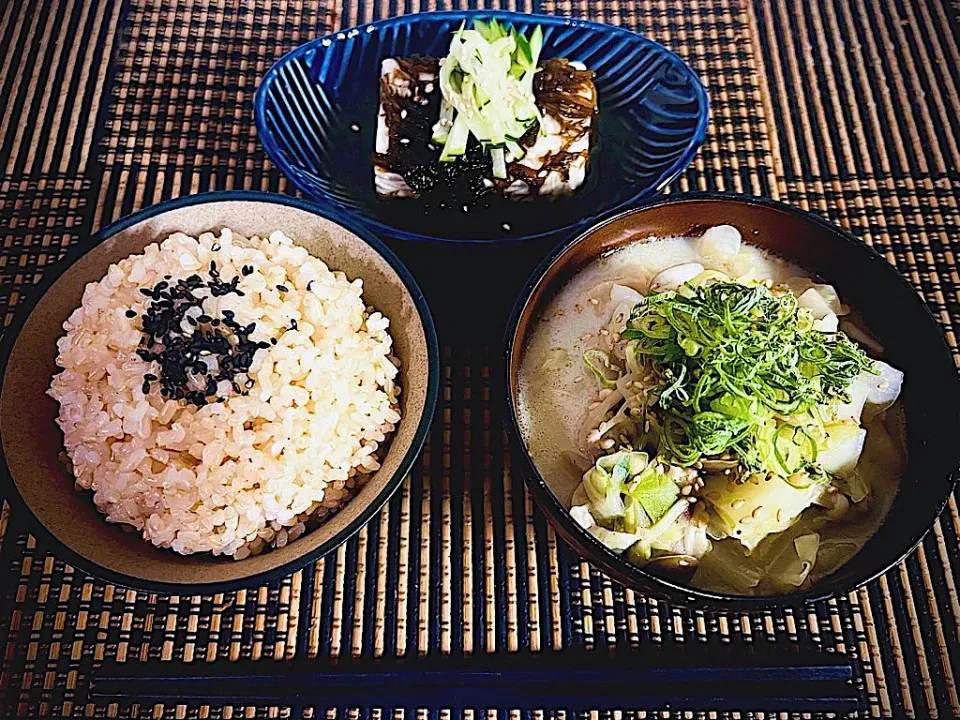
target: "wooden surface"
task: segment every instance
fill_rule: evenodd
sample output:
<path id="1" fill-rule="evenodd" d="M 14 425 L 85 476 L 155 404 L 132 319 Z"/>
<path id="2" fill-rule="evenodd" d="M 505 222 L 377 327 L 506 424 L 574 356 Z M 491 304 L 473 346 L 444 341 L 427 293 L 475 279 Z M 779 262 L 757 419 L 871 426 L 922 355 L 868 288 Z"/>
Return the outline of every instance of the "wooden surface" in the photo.
<path id="1" fill-rule="evenodd" d="M 443 330 L 441 401 L 425 455 L 403 490 L 359 536 L 320 563 L 272 587 L 209 597 L 171 597 L 121 590 L 78 572 L 36 546 L 20 519 L 5 507 L 0 526 L 0 584 L 4 657 L 0 688 L 6 713 L 41 716 L 268 717 L 348 713 L 324 708 L 116 707 L 85 704 L 83 676 L 106 657 L 202 660 L 218 657 L 272 658 L 370 653 L 501 652 L 526 647 L 548 651 L 573 644 L 650 643 L 684 646 L 694 653 L 701 644 L 816 644 L 854 657 L 865 716 L 960 717 L 956 675 L 960 660 L 960 606 L 956 592 L 960 519 L 955 499 L 919 550 L 889 575 L 857 592 L 805 612 L 786 611 L 753 617 L 682 612 L 624 590 L 593 570 L 558 541 L 511 472 L 500 429 L 499 348 L 495 337 L 473 340 Z M 937 315 L 955 352 L 954 322 L 960 322 L 960 280 L 953 255 L 960 221 L 960 62 L 958 9 L 945 0 L 681 0 L 538 3 L 503 4 L 504 8 L 582 16 L 639 30 L 679 53 L 699 72 L 711 95 L 713 118 L 703 150 L 670 191 L 722 190 L 771 196 L 819 212 L 874 245 L 914 283 Z M 436 3 L 334 0 L 3 0 L 0 13 L 0 310 L 6 318 L 48 264 L 103 224 L 162 199 L 214 189 L 253 188 L 289 193 L 289 187 L 265 158 L 253 130 L 252 99 L 260 76 L 284 51 L 326 32 L 398 13 L 437 8 Z M 625 715 L 671 717 L 647 707 Z M 727 717 L 704 711 L 675 717 Z"/>

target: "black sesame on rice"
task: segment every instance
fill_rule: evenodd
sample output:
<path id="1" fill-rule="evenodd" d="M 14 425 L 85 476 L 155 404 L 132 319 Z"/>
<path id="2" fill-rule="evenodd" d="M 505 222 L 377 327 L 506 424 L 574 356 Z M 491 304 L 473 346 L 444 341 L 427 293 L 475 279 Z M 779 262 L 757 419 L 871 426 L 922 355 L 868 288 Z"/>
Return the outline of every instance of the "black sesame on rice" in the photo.
<path id="1" fill-rule="evenodd" d="M 210 262 L 210 278 L 206 281 L 197 274 L 174 282 L 161 281 L 152 288 L 141 288 L 141 293 L 153 300 L 141 316 L 142 336 L 137 353 L 144 361 L 158 363 L 159 373 L 145 373 L 142 389 L 146 395 L 152 383 L 159 382 L 162 396 L 186 401 L 198 407 L 226 399 L 219 393 L 221 381 L 226 381 L 236 394 L 247 394 L 240 385 L 249 389 L 254 383 L 247 375 L 257 350 L 270 347 L 269 342 L 249 340 L 257 328 L 256 322 L 242 326 L 235 321 L 235 312 L 226 309 L 222 311 L 222 318 L 217 318 L 203 311 L 203 289 L 209 290 L 210 297 L 222 297 L 230 294 L 243 295 L 237 288 L 239 276 L 228 282 L 221 280 L 214 260 Z M 189 330 L 185 330 L 184 319 Z"/>

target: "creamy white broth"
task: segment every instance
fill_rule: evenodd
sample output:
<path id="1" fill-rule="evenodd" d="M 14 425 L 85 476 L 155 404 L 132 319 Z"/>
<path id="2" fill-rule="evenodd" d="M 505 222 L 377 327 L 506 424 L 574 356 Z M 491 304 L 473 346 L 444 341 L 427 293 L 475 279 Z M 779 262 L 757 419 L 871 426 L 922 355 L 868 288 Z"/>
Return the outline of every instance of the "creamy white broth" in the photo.
<path id="1" fill-rule="evenodd" d="M 705 257 L 700 251 L 700 238 L 668 238 L 635 243 L 591 263 L 556 293 L 534 324 L 521 361 L 517 407 L 522 435 L 535 465 L 559 500 L 567 507 L 590 462 L 577 453 L 582 421 L 589 407 L 598 399 L 598 384 L 582 362 L 582 354 L 602 339 L 597 335 L 612 313 L 608 290 L 614 282 L 647 294 L 649 283 L 660 271 L 685 263 L 699 263 L 709 270 L 718 270 L 735 279 L 751 272 L 755 279 L 770 279 L 775 284 L 810 274 L 793 265 L 744 243 L 736 256 L 728 260 Z M 868 478 L 872 495 L 858 504 L 839 521 L 822 524 L 825 512 L 816 507 L 806 511 L 791 529 L 765 539 L 748 559 L 736 539 L 713 540 L 714 549 L 703 558 L 691 584 L 701 588 L 751 594 L 781 593 L 765 580 L 746 588 L 739 576 L 724 571 L 731 560 L 748 567 L 774 558 L 785 544 L 804 533 L 817 532 L 820 537 L 818 560 L 802 588 L 832 572 L 849 560 L 878 528 L 891 505 L 906 458 L 902 415 L 898 404 L 864 425 L 868 438 L 858 466 Z"/>

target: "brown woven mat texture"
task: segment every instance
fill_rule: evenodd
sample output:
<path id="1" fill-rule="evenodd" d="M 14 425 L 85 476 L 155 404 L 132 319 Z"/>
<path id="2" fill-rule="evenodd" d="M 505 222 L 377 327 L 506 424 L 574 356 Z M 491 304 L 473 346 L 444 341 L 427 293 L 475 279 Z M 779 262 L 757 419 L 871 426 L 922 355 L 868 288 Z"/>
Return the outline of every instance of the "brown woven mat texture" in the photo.
<path id="1" fill-rule="evenodd" d="M 0 519 L 1 703 L 6 715 L 63 717 L 246 718 L 361 716 L 354 710 L 294 707 L 99 706 L 86 702 L 82 679 L 105 658 L 184 660 L 539 650 L 618 643 L 679 645 L 694 653 L 704 644 L 792 646 L 809 642 L 854 658 L 864 717 L 960 718 L 960 603 L 957 595 L 960 516 L 955 498 L 920 548 L 896 569 L 859 591 L 807 610 L 745 616 L 680 611 L 623 589 L 590 567 L 558 540 L 512 473 L 500 426 L 500 390 L 490 381 L 501 354 L 497 345 L 444 342 L 438 415 L 422 460 L 393 500 L 358 536 L 321 561 L 273 586 L 212 596 L 178 597 L 134 592 L 105 584 L 42 550 L 7 504 Z M 697 71 L 711 94 L 712 118 L 704 148 L 669 191 L 716 190 L 768 195 L 820 213 L 872 244 L 914 284 L 939 319 L 956 353 L 960 280 L 954 255 L 960 220 L 960 8 L 948 0 L 519 0 L 490 7 L 578 16 L 638 30 L 677 52 Z M 165 199 L 203 191 L 241 188 L 293 192 L 264 156 L 253 126 L 253 96 L 261 76 L 283 52 L 327 32 L 393 15 L 451 7 L 428 0 L 0 0 L 0 314 L 6 324 L 20 298 L 67 249 L 113 219 Z M 662 707 L 610 713 L 611 718 L 792 718 L 770 713 L 671 712 Z M 416 717 L 451 716 L 425 702 Z M 376 718 L 404 712 L 386 708 L 361 712 Z M 523 708 L 486 713 L 520 719 Z"/>

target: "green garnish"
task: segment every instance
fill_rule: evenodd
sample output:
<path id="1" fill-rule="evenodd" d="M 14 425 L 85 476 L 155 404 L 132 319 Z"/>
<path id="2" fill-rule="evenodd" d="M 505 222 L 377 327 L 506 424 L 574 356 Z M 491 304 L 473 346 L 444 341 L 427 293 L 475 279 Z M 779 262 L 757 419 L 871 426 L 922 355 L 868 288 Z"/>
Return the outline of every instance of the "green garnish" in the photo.
<path id="1" fill-rule="evenodd" d="M 619 371 L 615 366 L 612 361 L 609 353 L 601 349 L 592 348 L 583 353 L 583 360 L 584 364 L 594 375 L 601 386 L 605 388 L 612 388 L 616 387 L 616 381 L 620 375 Z"/>
<path id="2" fill-rule="evenodd" d="M 491 159 L 494 178 L 507 179 L 507 150 L 511 152 L 515 160 L 523 156 L 523 150 L 518 141 L 541 119 L 533 91 L 533 82 L 543 44 L 543 34 L 539 25 L 533 29 L 529 38 L 514 28 L 505 27 L 494 19 L 487 23 L 476 19 L 469 30 L 463 25 L 454 33 L 448 55 L 441 60 L 439 82 L 442 97 L 439 120 L 433 128 L 432 140 L 442 146 L 440 162 L 451 162 L 466 152 L 469 139 L 473 135 Z"/>
<path id="3" fill-rule="evenodd" d="M 646 297 L 634 309 L 621 337 L 630 340 L 626 351 L 648 361 L 661 383 L 655 392 L 663 417 L 661 439 L 664 446 L 681 464 L 692 465 L 702 457 L 734 452 L 748 470 L 758 470 L 774 462 L 787 472 L 815 462 L 817 451 L 818 406 L 837 400 L 848 401 L 847 389 L 854 378 L 864 372 L 875 372 L 873 362 L 845 334 L 815 331 L 810 312 L 799 307 L 792 293 L 776 295 L 763 285 L 746 285 L 734 282 L 720 282 L 698 287 L 687 285 L 677 292 L 666 292 Z M 802 428 L 783 430 L 781 422 L 790 419 Z"/>

